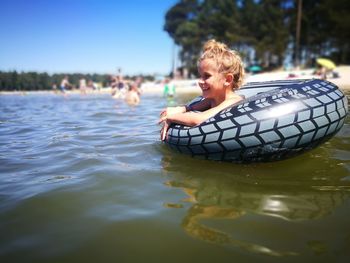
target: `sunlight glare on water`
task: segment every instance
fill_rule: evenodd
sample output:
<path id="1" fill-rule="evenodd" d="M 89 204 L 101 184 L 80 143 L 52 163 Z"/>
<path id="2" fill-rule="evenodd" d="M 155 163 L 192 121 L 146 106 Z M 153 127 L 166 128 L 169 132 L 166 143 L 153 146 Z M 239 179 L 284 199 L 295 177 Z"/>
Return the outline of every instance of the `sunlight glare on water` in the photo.
<path id="1" fill-rule="evenodd" d="M 156 96 L 144 95 L 139 106 L 132 107 L 107 95 L 73 95 L 66 97 L 48 94 L 10 95 L 0 96 L 0 262 L 93 262 L 98 261 L 131 262 L 194 262 L 261 262 L 296 262 L 342 262 L 349 257 L 350 234 L 348 230 L 350 183 L 350 122 L 348 117 L 342 130 L 333 138 L 318 148 L 295 158 L 279 162 L 243 165 L 200 160 L 173 152 L 159 141 L 158 113 L 168 104 L 180 104 L 190 99 L 186 97 L 171 101 Z"/>

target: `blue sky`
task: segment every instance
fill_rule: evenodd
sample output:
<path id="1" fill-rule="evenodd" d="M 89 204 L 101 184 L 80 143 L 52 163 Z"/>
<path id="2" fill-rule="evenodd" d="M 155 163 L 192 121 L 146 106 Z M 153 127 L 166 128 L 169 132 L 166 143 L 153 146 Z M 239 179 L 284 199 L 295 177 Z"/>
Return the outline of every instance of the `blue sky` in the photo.
<path id="1" fill-rule="evenodd" d="M 171 70 L 173 41 L 163 29 L 166 11 L 175 4 L 178 0 L 0 0 L 0 37 L 0 71 L 14 70 L 21 71 L 33 71 L 53 73 L 72 73 L 76 72 L 89 73 L 115 73 L 118 68 L 122 68 L 123 74 L 168 74 Z"/>

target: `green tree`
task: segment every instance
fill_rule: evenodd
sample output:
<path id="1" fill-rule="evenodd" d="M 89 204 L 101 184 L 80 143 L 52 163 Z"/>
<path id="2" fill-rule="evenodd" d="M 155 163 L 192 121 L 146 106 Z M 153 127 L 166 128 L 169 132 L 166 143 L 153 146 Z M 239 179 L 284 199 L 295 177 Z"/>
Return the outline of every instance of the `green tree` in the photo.
<path id="1" fill-rule="evenodd" d="M 181 47 L 179 55 L 183 65 L 192 73 L 196 71 L 196 61 L 198 53 L 201 43 L 201 36 L 200 34 L 201 30 L 197 21 L 199 4 L 197 0 L 181 0 L 171 8 L 168 11 L 165 16 L 165 22 L 164 29 L 170 36 L 174 41 L 174 43 Z"/>
<path id="2" fill-rule="evenodd" d="M 350 15 L 349 17 L 350 11 L 350 1 L 346 0 L 336 0 L 338 1 L 325 0 L 323 8 L 329 12 L 329 17 L 328 21 L 332 26 L 332 30 L 327 32 L 333 40 L 333 43 L 336 49 L 331 55 L 332 58 L 340 63 L 344 63 L 349 64 L 350 62 Z"/>
<path id="3" fill-rule="evenodd" d="M 270 66 L 271 62 L 273 62 L 274 66 L 278 66 L 282 64 L 284 57 L 285 51 L 287 47 L 288 43 L 289 34 L 287 21 L 285 19 L 286 15 L 286 11 L 284 7 L 284 0 L 262 0 L 260 4 L 261 5 L 260 16 L 261 20 L 259 29 L 261 38 L 256 40 L 258 40 L 255 46 L 256 50 L 259 55 L 264 61 L 266 67 Z"/>

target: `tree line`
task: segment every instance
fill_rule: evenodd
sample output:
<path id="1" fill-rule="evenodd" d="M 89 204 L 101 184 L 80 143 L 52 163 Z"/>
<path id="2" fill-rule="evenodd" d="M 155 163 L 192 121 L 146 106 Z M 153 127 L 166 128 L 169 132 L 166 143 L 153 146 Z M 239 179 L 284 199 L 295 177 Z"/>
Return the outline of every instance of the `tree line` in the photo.
<path id="1" fill-rule="evenodd" d="M 73 86 L 73 88 L 79 88 L 79 80 L 83 78 L 87 80 L 91 80 L 96 83 L 98 83 L 103 87 L 109 86 L 110 82 L 110 75 L 106 74 L 83 74 L 79 73 L 69 74 L 55 74 L 49 75 L 48 73 L 28 72 L 24 72 L 10 71 L 8 72 L 0 71 L 0 91 L 15 91 L 48 90 L 52 90 L 55 84 L 58 88 L 61 81 L 65 76 L 69 76 L 69 81 Z M 142 76 L 143 79 L 149 80 L 153 80 L 153 76 Z M 125 76 L 126 79 L 131 79 L 135 80 L 137 76 Z"/>
<path id="2" fill-rule="evenodd" d="M 176 45 L 180 48 L 179 57 L 183 65 L 192 73 L 196 73 L 196 62 L 204 42 L 211 38 L 221 41 L 240 52 L 248 65 L 256 63 L 270 69 L 283 66 L 287 58 L 299 65 L 299 61 L 309 66 L 320 56 L 331 58 L 337 63 L 350 64 L 350 1 L 346 0 L 221 0 L 181 0 L 168 10 L 165 16 L 164 30 L 170 35 Z M 298 20 L 300 25 L 298 34 Z M 298 18 L 298 6 L 300 15 Z"/>

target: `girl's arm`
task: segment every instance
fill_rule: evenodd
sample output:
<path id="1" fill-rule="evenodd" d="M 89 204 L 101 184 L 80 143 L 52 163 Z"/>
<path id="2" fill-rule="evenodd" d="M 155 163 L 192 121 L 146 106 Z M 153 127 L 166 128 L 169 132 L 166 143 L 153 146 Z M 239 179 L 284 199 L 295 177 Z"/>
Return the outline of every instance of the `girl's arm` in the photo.
<path id="1" fill-rule="evenodd" d="M 211 117 L 215 115 L 224 109 L 230 106 L 235 103 L 239 102 L 242 98 L 238 99 L 237 100 L 237 96 L 235 99 L 228 100 L 224 102 L 217 106 L 202 112 L 193 112 L 177 113 L 167 116 L 166 115 L 162 117 L 160 122 L 158 123 L 164 123 L 164 125 L 161 131 L 161 140 L 165 140 L 167 133 L 167 131 L 171 123 L 176 123 L 188 126 L 195 126 L 205 121 Z"/>
<path id="2" fill-rule="evenodd" d="M 159 123 L 163 122 L 164 121 L 166 117 L 176 114 L 181 113 L 185 113 L 191 111 L 204 111 L 210 108 L 211 106 L 211 100 L 207 99 L 205 99 L 201 101 L 194 104 L 195 105 L 188 106 L 184 106 L 168 107 L 161 111 Z"/>
<path id="3" fill-rule="evenodd" d="M 234 103 L 239 101 L 228 100 L 223 102 L 219 105 L 215 107 L 206 110 L 202 112 L 195 112 L 191 111 L 183 113 L 178 113 L 167 116 L 166 115 L 166 120 L 171 123 L 176 123 L 188 126 L 196 126 L 218 113 L 222 110 L 230 106 Z M 193 105 L 196 106 L 197 104 Z M 195 106 L 194 109 L 195 111 Z"/>
<path id="4" fill-rule="evenodd" d="M 160 115 L 159 124 L 163 123 L 163 126 L 161 130 L 161 140 L 165 140 L 167 133 L 168 128 L 172 121 L 168 118 L 171 116 L 174 117 L 172 122 L 177 122 L 182 124 L 187 125 L 193 126 L 197 124 L 194 124 L 201 121 L 197 119 L 198 115 L 190 111 L 203 111 L 210 108 L 211 104 L 211 100 L 207 99 L 205 99 L 201 101 L 190 106 L 185 105 L 187 106 L 168 107 L 161 112 Z"/>

